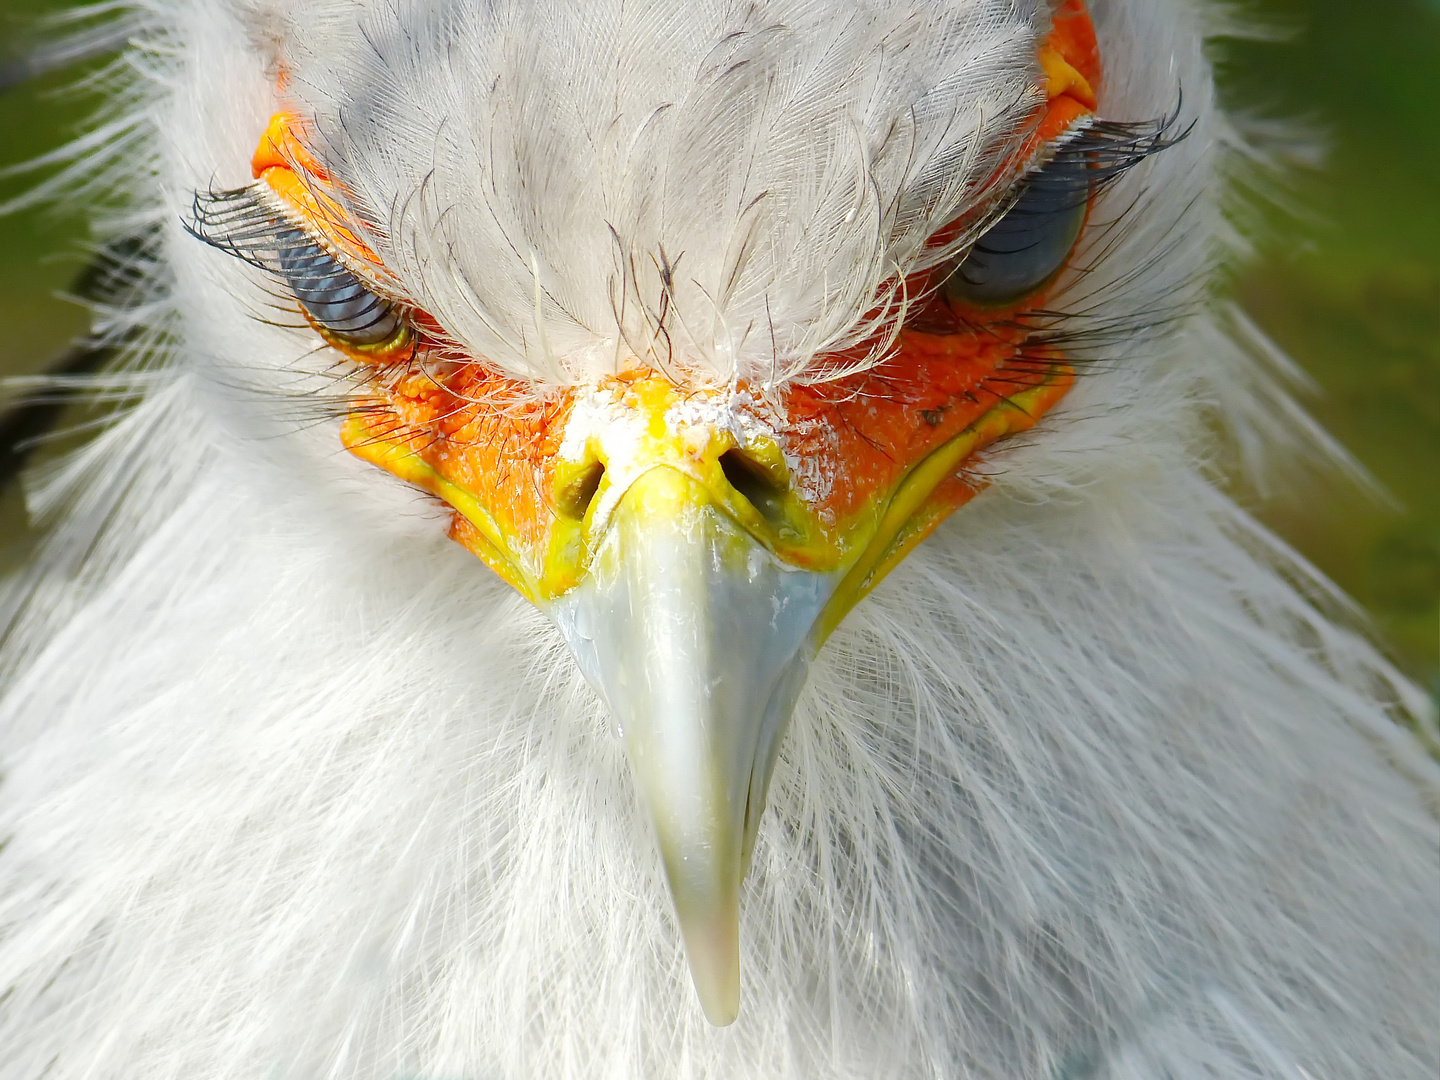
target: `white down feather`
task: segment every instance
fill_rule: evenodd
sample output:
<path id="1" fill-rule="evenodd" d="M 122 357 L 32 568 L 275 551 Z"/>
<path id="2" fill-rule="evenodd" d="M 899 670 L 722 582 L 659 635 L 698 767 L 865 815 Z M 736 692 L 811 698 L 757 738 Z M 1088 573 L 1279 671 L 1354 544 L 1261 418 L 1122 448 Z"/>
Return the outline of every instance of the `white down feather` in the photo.
<path id="1" fill-rule="evenodd" d="M 659 302 L 652 254 L 684 255 L 674 289 L 682 364 L 715 376 L 804 377 L 818 355 L 854 338 L 877 290 L 969 199 L 1033 90 L 1037 6 L 993 0 L 934 3 L 506 3 L 153 0 L 136 4 L 120 108 L 71 173 L 120 194 L 119 224 L 154 218 L 168 229 L 148 340 L 120 380 L 144 397 L 35 492 L 54 529 L 37 567 L 14 587 L 0 735 L 0 1077 L 4 1080 L 634 1077 L 1393 1080 L 1433 1076 L 1440 988 L 1439 770 L 1396 719 L 1429 707 L 1348 625 L 1343 602 L 1220 493 L 1212 466 L 1217 420 L 1256 444 L 1314 447 L 1264 365 L 1206 293 L 1222 244 L 1228 128 L 1215 110 L 1200 35 L 1206 11 L 1174 0 L 1096 0 L 1110 119 L 1151 119 L 1182 103 L 1191 138 L 1141 165 L 1108 193 L 1082 265 L 1055 305 L 1106 329 L 1085 377 L 1042 427 L 987 457 L 992 487 L 930 539 L 849 617 L 816 662 L 781 755 L 742 906 L 744 1011 L 732 1029 L 708 1027 L 693 999 L 667 893 L 619 743 L 548 622 L 443 534 L 446 516 L 427 499 L 340 451 L 330 408 L 333 362 L 309 331 L 268 324 L 266 282 L 179 229 L 194 189 L 243 183 L 258 133 L 281 103 L 307 112 L 403 286 L 476 352 L 539 383 L 594 378 L 645 325 L 616 318 Z"/>

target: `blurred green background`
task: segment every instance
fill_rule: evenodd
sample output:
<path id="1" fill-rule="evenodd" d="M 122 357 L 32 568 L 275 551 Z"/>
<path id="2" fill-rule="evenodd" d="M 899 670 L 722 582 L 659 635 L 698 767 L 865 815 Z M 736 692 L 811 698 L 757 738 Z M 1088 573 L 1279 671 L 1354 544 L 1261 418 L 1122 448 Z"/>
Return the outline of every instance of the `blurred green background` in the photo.
<path id="1" fill-rule="evenodd" d="M 1293 118 L 1329 149 L 1324 165 L 1296 172 L 1288 191 L 1291 210 L 1269 209 L 1259 257 L 1236 281 L 1237 296 L 1255 319 L 1313 378 L 1318 392 L 1305 403 L 1375 476 L 1392 500 L 1375 499 L 1351 485 L 1299 475 L 1258 509 L 1260 515 L 1368 609 L 1381 637 L 1403 669 L 1437 687 L 1437 610 L 1440 606 L 1440 0 L 1261 0 L 1249 7 L 1266 25 L 1286 31 L 1277 40 L 1224 43 L 1218 53 L 1224 97 L 1232 107 L 1263 116 Z M 64 206 L 0 219 L 0 373 L 36 371 L 86 325 L 82 311 L 60 295 L 81 267 L 82 219 L 76 208 Z M 0 95 L 0 161 L 20 162 L 55 147 L 82 122 L 93 102 L 63 90 L 74 75 L 51 75 Z M 0 41 L 15 42 L 27 20 L 65 5 L 47 0 L 0 0 Z M 0 536 L 9 538 L 12 557 L 25 546 L 19 497 L 13 491 L 0 499 Z M 0 200 L 24 191 L 24 181 L 0 178 Z"/>

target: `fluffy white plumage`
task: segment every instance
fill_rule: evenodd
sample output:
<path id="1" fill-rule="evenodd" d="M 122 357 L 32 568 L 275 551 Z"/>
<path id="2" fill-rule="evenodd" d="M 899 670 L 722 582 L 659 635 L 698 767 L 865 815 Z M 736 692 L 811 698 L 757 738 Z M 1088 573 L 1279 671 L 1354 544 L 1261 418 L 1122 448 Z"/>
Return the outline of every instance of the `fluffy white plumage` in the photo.
<path id="1" fill-rule="evenodd" d="M 1208 9 L 1169 0 L 1093 0 L 1107 73 L 1102 114 L 1148 120 L 1182 103 L 1191 138 L 1134 169 L 1106 194 L 1082 266 L 1055 304 L 1106 330 L 1097 362 L 1042 427 L 987 457 L 992 487 L 920 547 L 845 623 L 819 656 L 787 737 L 742 903 L 745 1009 L 733 1029 L 710 1028 L 693 1000 L 665 885 L 619 742 L 547 620 L 447 538 L 431 501 L 341 452 L 324 406 L 335 383 L 310 331 L 266 324 L 260 275 L 187 237 L 178 225 L 194 189 L 239 184 L 284 68 L 340 176 L 364 198 L 384 263 L 464 344 L 538 383 L 594 377 L 661 303 L 652 254 L 684 255 L 673 296 L 683 360 L 722 377 L 814 374 L 814 356 L 854 339 L 879 285 L 918 262 L 923 239 L 965 206 L 1027 103 L 1043 6 L 1011 2 L 465 4 L 155 0 L 139 5 L 117 121 L 85 147 L 76 169 L 125 196 L 119 222 L 162 221 L 166 250 L 146 319 L 158 337 L 124 376 L 144 398 L 45 480 L 35 501 L 56 528 L 36 569 L 12 590 L 0 792 L 0 1078 L 896 1077 L 1334 1080 L 1433 1076 L 1440 972 L 1435 845 L 1440 771 L 1394 718 L 1429 706 L 1351 629 L 1343 602 L 1220 493 L 1213 465 L 1217 419 L 1260 449 L 1313 448 L 1264 351 L 1237 318 L 1204 302 L 1225 242 L 1224 181 L 1238 151 L 1213 103 L 1202 43 Z"/>

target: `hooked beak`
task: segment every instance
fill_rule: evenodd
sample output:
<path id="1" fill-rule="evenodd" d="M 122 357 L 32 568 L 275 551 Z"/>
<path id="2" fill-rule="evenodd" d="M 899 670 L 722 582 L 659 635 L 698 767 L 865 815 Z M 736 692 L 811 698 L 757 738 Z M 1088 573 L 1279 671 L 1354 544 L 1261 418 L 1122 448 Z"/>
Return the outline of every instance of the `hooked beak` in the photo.
<path id="1" fill-rule="evenodd" d="M 713 503 L 700 483 L 662 465 L 640 475 L 621 498 L 583 584 L 554 603 L 551 612 L 592 686 L 604 697 L 622 731 L 643 800 L 654 822 L 696 989 L 707 1019 L 718 1026 L 733 1023 L 739 1010 L 739 897 L 778 747 L 813 655 L 812 630 L 834 587 L 834 575 L 786 567 Z"/>

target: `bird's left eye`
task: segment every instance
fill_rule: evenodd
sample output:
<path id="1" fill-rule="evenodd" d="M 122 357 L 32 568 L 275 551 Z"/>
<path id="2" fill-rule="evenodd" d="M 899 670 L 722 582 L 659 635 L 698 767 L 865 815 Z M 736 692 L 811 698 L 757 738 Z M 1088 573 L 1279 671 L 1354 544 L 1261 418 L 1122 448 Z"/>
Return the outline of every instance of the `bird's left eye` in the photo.
<path id="1" fill-rule="evenodd" d="M 941 285 L 941 293 L 961 303 L 985 306 L 1005 305 L 1021 300 L 1051 280 L 1063 266 L 1084 224 L 1092 183 L 1090 164 L 1083 155 L 1062 153 L 1027 179 L 1016 202 L 966 253 Z"/>
<path id="2" fill-rule="evenodd" d="M 372 358 L 385 358 L 408 346 L 414 338 L 413 324 L 406 308 L 376 293 L 284 209 L 263 182 L 242 189 L 196 193 L 188 230 L 204 242 L 278 276 L 288 287 L 310 322 L 331 344 Z"/>
<path id="3" fill-rule="evenodd" d="M 325 249 L 310 241 L 302 241 L 293 246 L 277 248 L 275 259 L 279 269 L 305 312 L 319 329 L 336 343 L 354 348 L 391 350 L 400 346 L 408 335 L 408 325 L 395 305 L 375 294 Z"/>

